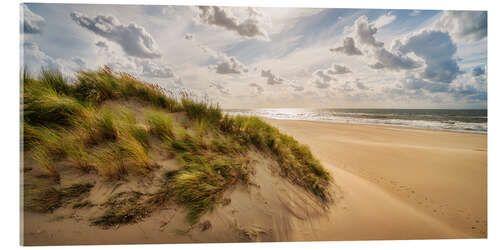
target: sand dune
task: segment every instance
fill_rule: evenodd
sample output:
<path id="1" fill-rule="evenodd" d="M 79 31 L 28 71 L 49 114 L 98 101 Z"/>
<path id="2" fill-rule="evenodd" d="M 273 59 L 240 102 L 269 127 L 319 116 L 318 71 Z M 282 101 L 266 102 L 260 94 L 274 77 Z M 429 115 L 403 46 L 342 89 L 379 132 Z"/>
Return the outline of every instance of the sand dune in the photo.
<path id="1" fill-rule="evenodd" d="M 87 244 L 165 243 L 267 241 L 300 241 L 428 239 L 445 238 L 487 238 L 487 139 L 486 135 L 362 125 L 324 123 L 320 122 L 277 120 L 266 120 L 284 132 L 295 137 L 299 141 L 310 146 L 312 152 L 333 175 L 335 180 L 332 190 L 336 201 L 326 210 L 312 195 L 278 176 L 272 162 L 256 154 L 257 167 L 253 185 L 246 187 L 240 186 L 228 191 L 226 196 L 231 202 L 202 217 L 200 224 L 190 225 L 185 221 L 185 211 L 175 206 L 158 212 L 138 223 L 105 230 L 88 224 L 87 220 L 100 210 L 96 208 L 79 212 L 69 208 L 60 209 L 51 214 L 24 213 L 24 243 L 28 245 Z M 102 192 L 113 192 L 114 188 L 102 186 L 91 193 L 90 198 L 100 199 Z M 145 189 L 131 182 L 119 189 L 136 188 Z M 205 221 L 210 221 L 209 227 L 203 227 Z"/>
<path id="2" fill-rule="evenodd" d="M 273 120 L 266 120 L 296 138 L 302 143 L 307 144 L 324 165 L 331 170 L 337 183 L 343 189 L 343 197 L 330 213 L 328 221 L 324 219 L 308 224 L 307 230 L 315 230 L 315 240 L 407 239 L 446 238 L 483 238 L 487 236 L 487 135 L 376 126 L 326 123 L 305 121 Z M 312 240 L 298 229 L 294 238 L 298 240 Z"/>

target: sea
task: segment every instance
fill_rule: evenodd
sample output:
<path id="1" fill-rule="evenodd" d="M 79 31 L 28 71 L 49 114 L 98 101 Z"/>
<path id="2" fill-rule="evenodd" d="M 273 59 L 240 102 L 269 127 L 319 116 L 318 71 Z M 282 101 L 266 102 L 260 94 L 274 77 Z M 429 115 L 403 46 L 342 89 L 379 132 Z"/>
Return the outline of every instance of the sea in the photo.
<path id="1" fill-rule="evenodd" d="M 294 120 L 320 121 L 325 122 L 380 125 L 404 127 L 424 129 L 443 130 L 476 133 L 487 133 L 487 109 L 380 109 L 289 109 L 279 108 L 277 109 L 226 109 L 224 112 L 231 115 L 255 116 L 267 118 Z"/>

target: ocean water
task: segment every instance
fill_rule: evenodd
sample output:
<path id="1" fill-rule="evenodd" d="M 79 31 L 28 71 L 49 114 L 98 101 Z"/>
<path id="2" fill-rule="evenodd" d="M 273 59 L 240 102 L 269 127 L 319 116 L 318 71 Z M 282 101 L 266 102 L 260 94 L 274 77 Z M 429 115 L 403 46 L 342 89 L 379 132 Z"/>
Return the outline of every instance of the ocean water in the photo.
<path id="1" fill-rule="evenodd" d="M 487 133 L 487 110 L 468 110 L 446 109 L 228 109 L 223 111 L 228 114 L 234 115 L 257 116 L 267 118 L 297 120 L 305 120 L 344 123 L 365 124 L 395 126 L 426 129 L 445 130 L 478 133 Z"/>

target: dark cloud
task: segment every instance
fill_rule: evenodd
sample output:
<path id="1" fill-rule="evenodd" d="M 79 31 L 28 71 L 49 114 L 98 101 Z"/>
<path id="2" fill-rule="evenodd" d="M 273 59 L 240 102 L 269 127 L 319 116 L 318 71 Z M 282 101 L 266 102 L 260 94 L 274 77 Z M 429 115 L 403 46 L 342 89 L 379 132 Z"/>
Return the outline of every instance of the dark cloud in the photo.
<path id="1" fill-rule="evenodd" d="M 347 67 L 343 65 L 338 65 L 336 64 L 331 67 L 327 69 L 322 69 L 314 71 L 312 75 L 318 78 L 322 81 L 324 82 L 328 82 L 332 80 L 335 80 L 334 75 L 336 75 L 352 73 L 350 69 Z"/>
<path id="2" fill-rule="evenodd" d="M 109 48 L 107 44 L 106 43 L 102 41 L 99 41 L 95 43 L 96 46 L 104 49 L 108 49 Z"/>
<path id="3" fill-rule="evenodd" d="M 375 37 L 374 36 L 377 31 L 377 29 L 373 24 L 369 24 L 366 16 L 361 16 L 355 21 L 354 26 L 354 31 L 358 39 L 359 43 L 364 44 L 370 45 L 376 47 L 381 47 L 385 44 L 382 42 L 376 41 Z"/>
<path id="4" fill-rule="evenodd" d="M 263 87 L 255 83 L 250 83 L 249 86 L 255 89 L 257 95 L 261 94 L 264 90 Z"/>
<path id="5" fill-rule="evenodd" d="M 144 28 L 134 23 L 126 25 L 121 24 L 115 17 L 99 15 L 93 18 L 91 18 L 81 13 L 73 12 L 69 15 L 76 23 L 102 37 L 119 44 L 125 53 L 131 56 L 142 58 L 157 58 L 162 56 L 156 46 L 154 39 Z"/>
<path id="6" fill-rule="evenodd" d="M 339 65 L 335 64 L 333 67 L 333 68 L 328 69 L 328 74 L 333 75 L 339 74 L 343 74 L 352 73 L 350 69 L 347 67 L 343 65 Z"/>
<path id="7" fill-rule="evenodd" d="M 193 40 L 194 39 L 194 35 L 190 33 L 186 33 L 184 36 L 184 39 L 189 40 Z"/>
<path id="8" fill-rule="evenodd" d="M 26 4 L 23 4 L 22 11 L 22 25 L 21 30 L 23 33 L 30 34 L 36 34 L 41 33 L 42 29 L 42 27 L 45 23 L 45 19 L 43 17 L 36 14 L 30 10 Z"/>
<path id="9" fill-rule="evenodd" d="M 362 53 L 355 45 L 354 39 L 350 37 L 346 37 L 343 42 L 343 46 L 335 48 L 330 49 L 330 51 L 334 52 L 338 52 L 343 53 L 350 56 L 355 55 L 362 55 Z"/>
<path id="10" fill-rule="evenodd" d="M 445 11 L 435 25 L 436 27 L 444 32 L 448 32 L 453 37 L 458 40 L 471 41 L 475 41 L 483 39 L 487 36 L 487 11 Z"/>
<path id="11" fill-rule="evenodd" d="M 382 69 L 386 66 L 384 64 L 380 62 L 377 62 L 371 65 L 369 65 L 370 68 L 375 69 Z"/>
<path id="12" fill-rule="evenodd" d="M 223 61 L 218 62 L 215 66 L 211 66 L 210 68 L 214 69 L 216 73 L 221 74 L 239 74 L 246 73 L 249 71 L 248 70 L 245 66 L 245 65 L 240 62 L 234 57 L 223 56 Z"/>
<path id="13" fill-rule="evenodd" d="M 410 53 L 412 52 L 420 58 L 424 59 L 426 66 L 422 75 L 426 80 L 449 83 L 452 82 L 461 72 L 457 63 L 457 59 L 454 56 L 457 50 L 456 46 L 451 39 L 450 35 L 444 32 L 432 30 L 424 30 L 407 38 L 405 42 L 396 42 L 398 51 L 402 52 L 404 54 Z"/>
<path id="14" fill-rule="evenodd" d="M 356 79 L 356 85 L 358 89 L 363 90 L 368 90 L 369 88 L 362 82 L 358 79 Z"/>
<path id="15" fill-rule="evenodd" d="M 241 21 L 236 17 L 232 14 L 231 10 L 215 6 L 199 6 L 200 13 L 199 14 L 199 20 L 203 23 L 220 27 L 233 31 L 237 33 L 241 36 L 251 38 L 261 38 L 265 40 L 269 40 L 268 33 L 260 26 L 262 26 L 258 18 L 259 15 L 261 15 L 256 9 L 252 8 L 248 8 L 249 15 L 247 19 Z"/>
<path id="16" fill-rule="evenodd" d="M 421 66 L 420 63 L 400 53 L 394 53 L 389 51 L 384 48 L 377 48 L 373 50 L 374 56 L 378 61 L 374 64 L 368 66 L 374 69 L 385 69 L 397 71 L 402 70 L 407 70 L 417 68 Z"/>
<path id="17" fill-rule="evenodd" d="M 321 82 L 328 82 L 335 79 L 333 78 L 335 77 L 331 76 L 328 72 L 328 70 L 322 69 L 320 70 L 315 70 L 317 71 L 313 72 L 313 76 L 317 77 Z"/>
<path id="18" fill-rule="evenodd" d="M 462 86 L 452 89 L 452 93 L 455 98 L 460 99 L 466 99 L 470 101 L 477 101 L 482 102 L 487 101 L 487 92 L 486 90 L 482 90 L 471 85 L 465 85 L 467 86 Z"/>
<path id="19" fill-rule="evenodd" d="M 270 68 L 269 70 L 261 70 L 261 76 L 267 78 L 267 84 L 270 85 L 274 85 L 281 84 L 285 82 L 285 79 L 282 78 L 278 76 L 271 72 Z"/>
<path id="20" fill-rule="evenodd" d="M 215 87 L 221 94 L 228 95 L 230 94 L 229 90 L 227 89 L 222 85 L 214 81 L 211 81 L 209 87 Z"/>
<path id="21" fill-rule="evenodd" d="M 323 81 L 320 79 L 313 79 L 313 80 L 309 82 L 314 86 L 319 89 L 325 89 L 330 87 L 330 85 L 329 81 Z"/>
<path id="22" fill-rule="evenodd" d="M 87 62 L 83 59 L 79 57 L 73 57 L 72 60 L 77 66 L 78 64 L 78 67 L 82 69 L 86 69 L 87 67 Z"/>
<path id="23" fill-rule="evenodd" d="M 480 76 L 485 74 L 485 70 L 480 66 L 476 66 L 478 67 L 473 68 L 472 73 L 473 76 Z"/>
<path id="24" fill-rule="evenodd" d="M 437 82 L 433 82 L 420 78 L 419 78 L 412 76 L 408 76 L 403 82 L 403 86 L 405 89 L 414 90 L 427 90 L 428 92 L 435 93 L 439 93 L 448 92 L 449 90 L 449 84 L 445 83 Z"/>

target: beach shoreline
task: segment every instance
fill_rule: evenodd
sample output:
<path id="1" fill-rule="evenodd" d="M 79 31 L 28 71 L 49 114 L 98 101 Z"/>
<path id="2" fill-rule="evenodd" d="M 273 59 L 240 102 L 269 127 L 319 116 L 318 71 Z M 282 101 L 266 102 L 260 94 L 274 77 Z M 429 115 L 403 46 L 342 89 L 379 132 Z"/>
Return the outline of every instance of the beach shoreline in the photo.
<path id="1" fill-rule="evenodd" d="M 278 118 L 258 117 L 265 120 L 273 120 L 296 121 L 305 122 L 322 123 L 343 124 L 358 125 L 365 126 L 382 127 L 397 128 L 413 130 L 435 131 L 444 132 L 456 133 L 475 134 L 486 135 L 489 133 L 486 131 L 462 130 L 443 129 L 437 128 L 433 128 L 413 127 L 393 124 L 375 123 L 367 123 L 347 122 L 343 122 L 323 120 L 302 120 L 294 119 Z"/>
<path id="2" fill-rule="evenodd" d="M 230 115 L 255 116 L 265 119 L 292 120 L 303 121 L 313 121 L 333 123 L 383 126 L 422 129 L 428 129 L 442 131 L 473 133 L 487 134 L 487 110 L 435 109 L 227 109 L 223 111 Z"/>

